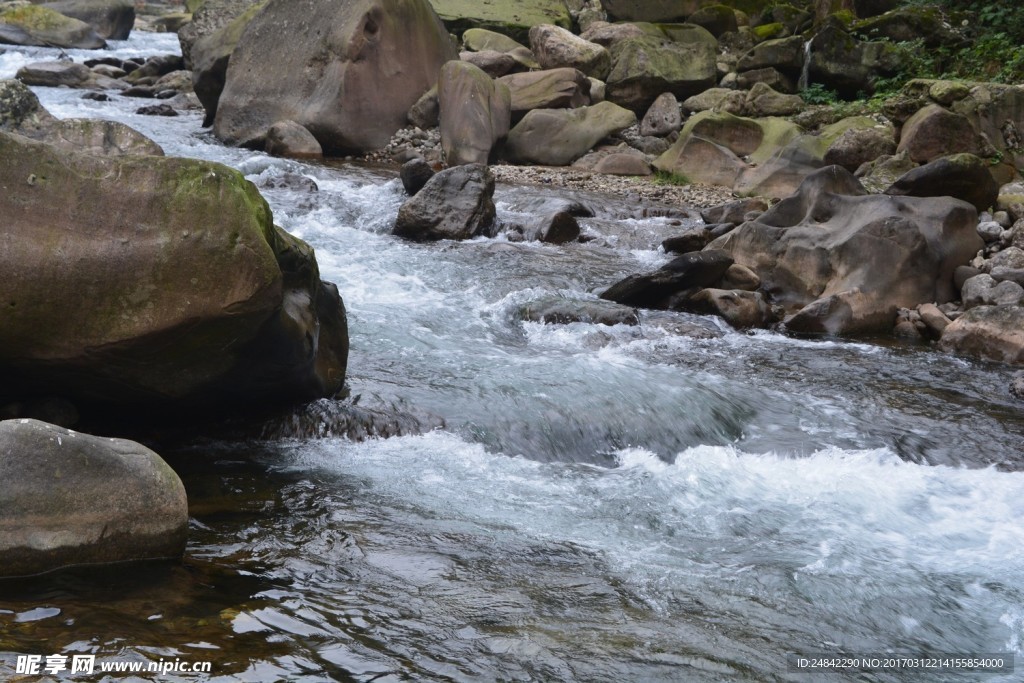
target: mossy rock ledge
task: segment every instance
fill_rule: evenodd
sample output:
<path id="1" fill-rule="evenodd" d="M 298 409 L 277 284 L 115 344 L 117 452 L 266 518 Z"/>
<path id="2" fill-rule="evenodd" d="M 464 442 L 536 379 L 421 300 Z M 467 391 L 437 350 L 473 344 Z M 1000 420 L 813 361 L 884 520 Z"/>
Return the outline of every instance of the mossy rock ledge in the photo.
<path id="1" fill-rule="evenodd" d="M 348 347 L 345 311 L 335 286 L 321 281 L 312 248 L 273 225 L 271 211 L 255 187 L 238 172 L 216 163 L 154 156 L 97 156 L 74 152 L 12 134 L 0 133 L 0 213 L 6 217 L 0 229 L 0 267 L 6 275 L 0 282 L 0 374 L 6 378 L 0 390 L 0 404 L 36 396 L 63 396 L 85 413 L 117 406 L 128 412 L 237 411 L 256 405 L 297 403 L 337 393 L 343 385 Z"/>

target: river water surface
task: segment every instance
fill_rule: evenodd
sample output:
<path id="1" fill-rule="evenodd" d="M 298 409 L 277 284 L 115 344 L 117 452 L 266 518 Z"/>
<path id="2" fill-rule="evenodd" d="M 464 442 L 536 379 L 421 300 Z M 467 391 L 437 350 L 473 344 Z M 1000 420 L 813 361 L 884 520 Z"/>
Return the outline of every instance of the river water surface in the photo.
<path id="1" fill-rule="evenodd" d="M 322 401 L 270 426 L 258 442 L 203 439 L 165 453 L 187 484 L 193 521 L 183 565 L 64 575 L 0 588 L 0 678 L 13 677 L 14 654 L 94 653 L 100 661 L 211 661 L 211 675 L 169 675 L 159 680 L 262 681 L 1024 681 L 1024 410 L 1007 393 L 1010 371 L 944 355 L 931 348 L 739 333 L 708 317 L 643 314 L 641 326 L 543 325 L 519 320 L 521 306 L 546 297 L 585 299 L 620 278 L 667 262 L 656 246 L 691 218 L 635 218 L 635 202 L 575 193 L 597 216 L 582 221 L 594 241 L 560 247 L 484 238 L 464 243 L 413 244 L 388 234 L 404 194 L 395 173 L 346 163 L 304 164 L 219 146 L 194 113 L 171 119 L 133 114 L 146 101 L 113 96 L 110 102 L 83 101 L 78 90 L 38 88 L 42 103 L 57 116 L 115 118 L 153 137 L 172 155 L 211 159 L 237 168 L 260 185 L 291 172 L 314 178 L 320 190 L 264 189 L 277 223 L 315 246 L 323 278 L 337 283 L 348 307 L 352 344 L 348 385 L 366 411 L 401 412 L 404 435 L 353 442 L 339 425 L 351 402 Z M 1018 674 L 877 671 L 853 676 L 789 672 L 786 656 L 849 653 L 1011 653 Z M 499 219 L 515 223 L 561 196 L 554 189 L 498 186 Z M 178 51 L 175 36 L 138 34 L 108 51 L 123 56 Z M 16 48 L 0 56 L 0 78 L 53 51 Z"/>

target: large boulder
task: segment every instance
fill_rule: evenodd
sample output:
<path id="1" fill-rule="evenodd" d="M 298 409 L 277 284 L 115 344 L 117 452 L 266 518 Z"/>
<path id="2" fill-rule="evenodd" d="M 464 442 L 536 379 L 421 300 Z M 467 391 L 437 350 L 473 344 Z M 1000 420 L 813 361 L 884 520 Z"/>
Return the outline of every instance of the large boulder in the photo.
<path id="1" fill-rule="evenodd" d="M 632 112 L 609 102 L 603 102 L 596 105 L 570 110 L 539 109 L 531 111 L 510 131 L 504 151 L 505 156 L 509 161 L 554 166 L 567 166 L 591 149 L 603 138 L 636 124 L 636 115 Z"/>
<path id="2" fill-rule="evenodd" d="M 232 53 L 214 124 L 214 133 L 224 142 L 235 145 L 262 145 L 268 127 L 278 120 L 291 119 L 307 128 L 318 140 L 326 154 L 362 153 L 384 147 L 396 131 L 404 126 L 410 106 L 436 82 L 441 65 L 458 55 L 442 24 L 426 0 L 353 0 L 342 4 L 324 0 L 272 0 L 252 19 Z M 281 41 L 282 26 L 303 40 Z"/>
<path id="3" fill-rule="evenodd" d="M 542 24 L 551 24 L 568 29 L 572 26 L 572 19 L 564 0 L 490 0 L 483 2 L 476 0 L 429 0 L 449 31 L 457 35 L 473 28 L 485 29 L 506 35 L 522 43 L 527 42 L 530 28 Z"/>
<path id="4" fill-rule="evenodd" d="M 910 170 L 898 178 L 884 193 L 891 195 L 923 197 L 933 197 L 950 196 L 969 202 L 979 211 L 983 211 L 995 205 L 998 199 L 999 185 L 990 173 L 988 164 L 977 156 L 964 153 L 939 158 L 924 165 Z"/>
<path id="5" fill-rule="evenodd" d="M 130 0 L 58 0 L 54 2 L 44 2 L 41 6 L 54 10 L 62 15 L 82 21 L 91 26 L 101 39 L 127 40 L 135 22 L 135 4 Z"/>
<path id="6" fill-rule="evenodd" d="M 671 38 L 649 34 L 627 38 L 614 42 L 611 47 L 612 67 L 607 79 L 606 98 L 610 101 L 638 112 L 644 112 L 660 94 L 669 92 L 681 99 L 701 92 L 714 85 L 717 75 L 717 40 L 704 29 L 696 26 L 683 25 L 687 28 Z"/>
<path id="7" fill-rule="evenodd" d="M 563 28 L 551 25 L 542 25 L 531 28 L 529 34 L 530 46 L 539 64 L 545 69 L 568 67 L 577 69 L 587 76 L 602 79 L 607 77 L 611 64 L 610 54 L 605 47 L 585 40 Z"/>
<path id="8" fill-rule="evenodd" d="M 218 103 L 225 84 L 228 65 L 232 54 L 245 29 L 254 16 L 264 7 L 264 1 L 244 9 L 236 16 L 223 26 L 197 38 L 190 46 L 190 62 L 192 66 L 192 85 L 195 93 L 206 112 L 203 125 L 210 126 L 214 122 Z"/>
<path id="9" fill-rule="evenodd" d="M 0 421 L 0 557 L 0 578 L 34 575 L 69 566 L 180 558 L 185 550 L 188 524 L 187 495 L 179 477 L 157 454 L 136 442 L 85 435 L 32 419 Z"/>
<path id="10" fill-rule="evenodd" d="M 836 23 L 829 22 L 813 38 L 810 45 L 809 79 L 811 83 L 819 83 L 838 92 L 842 97 L 853 98 L 873 93 L 876 78 L 894 75 L 902 65 L 899 53 L 893 44 L 885 41 L 860 42 Z"/>
<path id="11" fill-rule="evenodd" d="M 898 309 L 931 302 L 944 303 L 956 298 L 952 272 L 969 261 L 983 245 L 976 231 L 977 211 L 967 203 L 950 198 L 924 199 L 868 195 L 849 171 L 832 165 L 807 176 L 796 194 L 784 199 L 755 220 L 749 221 L 708 245 L 728 252 L 738 264 L 749 267 L 761 279 L 762 289 L 787 311 L 786 326 L 797 332 L 843 334 L 891 331 Z"/>
<path id="12" fill-rule="evenodd" d="M 799 74 L 804 64 L 805 58 L 805 46 L 804 39 L 800 36 L 791 36 L 786 38 L 767 40 L 758 44 L 742 55 L 737 65 L 738 71 L 747 71 L 772 67 L 793 74 Z"/>
<path id="13" fill-rule="evenodd" d="M 0 208 L 5 218 L 0 234 L 0 296 L 5 312 L 0 332 L 0 367 L 5 378 L 0 399 L 18 399 L 25 395 L 58 395 L 89 408 L 115 405 L 163 416 L 171 409 L 184 411 L 239 410 L 254 404 L 301 402 L 336 393 L 342 387 L 348 348 L 344 309 L 334 286 L 321 282 L 310 247 L 273 226 L 270 210 L 254 186 L 238 172 L 218 164 L 194 160 L 147 156 L 105 157 L 69 152 L 15 135 L 0 133 Z"/>
<path id="14" fill-rule="evenodd" d="M 47 142 L 67 150 L 99 155 L 146 155 L 163 156 L 163 150 L 153 141 L 123 123 L 97 119 L 57 119 L 41 106 L 37 97 L 25 84 L 16 80 L 0 80 L 0 130 Z"/>
<path id="15" fill-rule="evenodd" d="M 493 176 L 487 167 L 481 164 L 467 164 L 443 170 L 435 175 L 412 197 L 400 207 L 392 234 L 418 241 L 429 241 L 445 239 L 461 240 L 487 233 L 493 225 L 496 215 L 496 208 L 493 202 L 495 183 Z"/>
<path id="16" fill-rule="evenodd" d="M 473 164 L 487 164 L 496 143 L 505 138 L 510 128 L 511 100 L 509 89 L 505 84 L 495 81 L 479 68 L 467 62 L 451 61 L 442 67 L 438 83 L 441 145 L 448 165 Z"/>
<path id="17" fill-rule="evenodd" d="M 1024 364 L 1024 307 L 1013 305 L 997 305 L 972 308 L 946 327 L 940 340 L 940 347 L 945 350 L 986 360 L 1014 364 Z"/>
<path id="18" fill-rule="evenodd" d="M 943 156 L 960 153 L 967 153 L 982 156 L 987 156 L 994 151 L 986 140 L 981 137 L 967 117 L 950 111 L 934 103 L 923 108 L 908 119 L 903 126 L 897 151 L 906 151 L 910 159 L 919 163 L 927 163 Z"/>
<path id="19" fill-rule="evenodd" d="M 90 25 L 82 21 L 65 16 L 52 9 L 36 5 L 26 5 L 0 9 L 0 43 L 28 46 L 39 46 L 81 49 L 97 49 L 105 46 L 105 42 Z"/>
<path id="20" fill-rule="evenodd" d="M 1024 86 L 992 83 L 971 84 L 969 95 L 951 104 L 955 112 L 966 116 L 991 145 L 1003 154 L 1004 159 L 1019 168 L 1024 167 Z"/>
<path id="21" fill-rule="evenodd" d="M 660 22 L 668 22 L 681 21 L 698 10 L 701 4 L 700 0 L 601 0 L 601 5 L 610 17 L 621 21 Z"/>
<path id="22" fill-rule="evenodd" d="M 535 109 L 550 108 L 554 109 L 567 108 L 577 108 L 590 104 L 591 81 L 581 72 L 573 68 L 560 68 L 547 70 L 526 72 L 504 76 L 497 80 L 508 88 L 510 92 L 512 112 L 525 112 Z"/>
<path id="23" fill-rule="evenodd" d="M 682 124 L 679 102 L 672 93 L 664 93 L 654 101 L 645 114 L 640 124 L 640 134 L 644 136 L 658 136 L 663 137 L 679 131 Z"/>

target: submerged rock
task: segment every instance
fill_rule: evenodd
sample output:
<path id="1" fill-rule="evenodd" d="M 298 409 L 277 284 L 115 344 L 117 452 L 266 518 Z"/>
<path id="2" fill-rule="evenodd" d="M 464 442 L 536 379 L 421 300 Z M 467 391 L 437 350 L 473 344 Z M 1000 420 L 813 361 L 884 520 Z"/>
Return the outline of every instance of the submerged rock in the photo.
<path id="1" fill-rule="evenodd" d="M 179 477 L 156 453 L 135 442 L 85 435 L 32 419 L 0 421 L 0 577 L 30 576 L 70 566 L 181 558 L 187 542 L 188 510 L 185 490 Z"/>
<path id="2" fill-rule="evenodd" d="M 620 324 L 634 326 L 639 324 L 638 312 L 632 307 L 606 301 L 592 300 L 572 300 L 559 297 L 551 297 L 525 304 L 518 309 L 517 314 L 520 319 L 548 324 L 568 324 L 577 322 L 607 325 L 616 325 Z"/>

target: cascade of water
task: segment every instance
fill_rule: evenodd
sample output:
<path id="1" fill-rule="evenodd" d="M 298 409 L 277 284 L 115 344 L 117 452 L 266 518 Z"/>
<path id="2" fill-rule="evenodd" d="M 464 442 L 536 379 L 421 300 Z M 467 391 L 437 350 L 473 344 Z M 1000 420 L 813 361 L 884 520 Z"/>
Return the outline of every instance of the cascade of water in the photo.
<path id="1" fill-rule="evenodd" d="M 808 39 L 804 45 L 804 57 L 800 76 L 798 82 L 798 91 L 805 91 L 809 85 L 812 44 L 812 39 Z"/>

